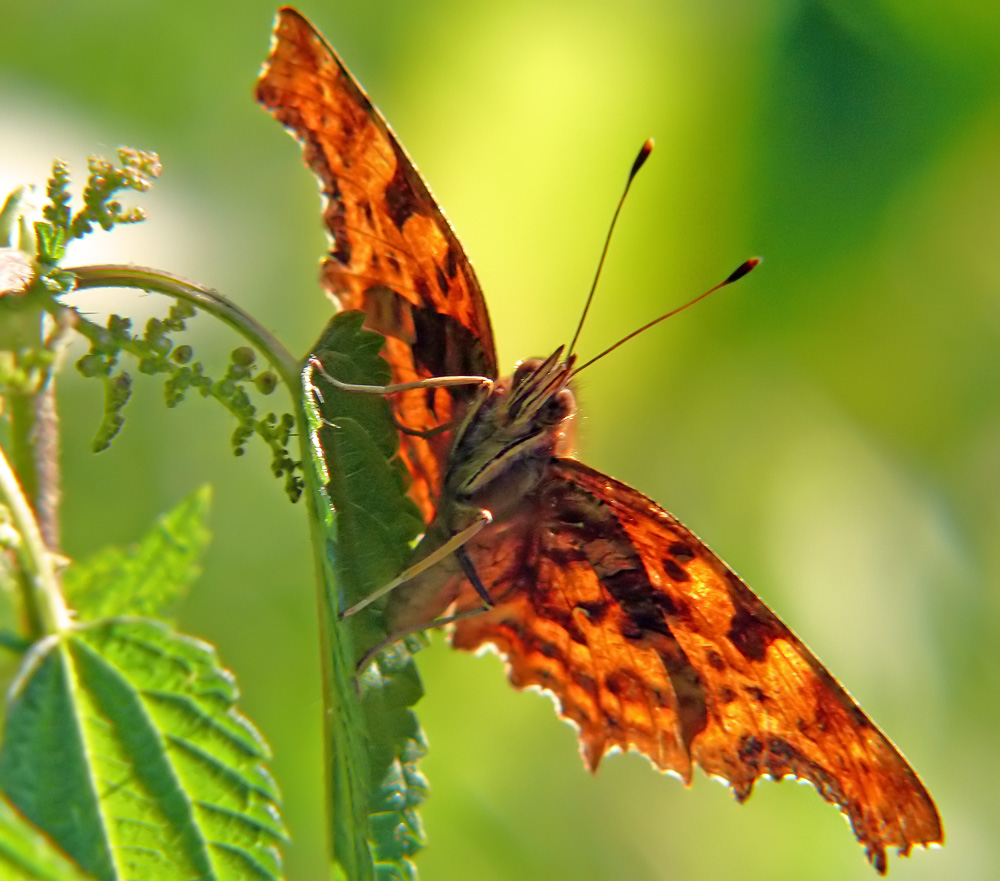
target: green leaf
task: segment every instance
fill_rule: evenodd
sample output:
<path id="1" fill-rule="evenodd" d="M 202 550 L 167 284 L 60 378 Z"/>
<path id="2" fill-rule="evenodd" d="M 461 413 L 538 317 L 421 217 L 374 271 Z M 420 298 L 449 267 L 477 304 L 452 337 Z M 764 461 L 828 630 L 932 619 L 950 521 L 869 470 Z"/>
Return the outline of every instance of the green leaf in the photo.
<path id="1" fill-rule="evenodd" d="M 416 765 L 427 749 L 412 707 L 422 695 L 422 686 L 408 650 L 401 644 L 384 651 L 360 680 L 355 672 L 360 658 L 386 638 L 379 611 L 374 606 L 342 622 L 337 612 L 386 583 L 402 569 L 410 553 L 410 541 L 424 528 L 416 508 L 406 495 L 406 476 L 397 458 L 398 436 L 388 404 L 381 395 L 336 391 L 317 374 L 306 373 L 306 389 L 316 483 L 314 506 L 325 529 L 329 555 L 323 562 L 331 650 L 328 700 L 334 827 L 334 860 L 350 879 L 416 878 L 412 857 L 425 841 L 416 810 L 426 795 L 426 783 Z M 362 328 L 365 315 L 351 311 L 334 317 L 313 352 L 341 380 L 363 384 L 383 384 L 389 379 L 388 365 L 377 355 L 384 343 L 380 336 Z"/>
<path id="2" fill-rule="evenodd" d="M 35 222 L 36 242 L 39 262 L 48 265 L 58 264 L 66 255 L 66 234 L 65 229 L 44 221 Z"/>
<path id="3" fill-rule="evenodd" d="M 180 599 L 200 573 L 199 562 L 208 544 L 207 519 L 211 496 L 210 487 L 201 488 L 161 517 L 137 544 L 127 548 L 106 548 L 86 559 L 72 563 L 63 574 L 63 585 L 68 605 L 74 608 L 80 620 L 93 621 L 118 615 L 160 616 Z"/>
<path id="4" fill-rule="evenodd" d="M 93 876 L 87 876 L 56 848 L 48 838 L 16 811 L 6 799 L 0 795 L 0 876 L 7 881 L 85 881 Z"/>
<path id="5" fill-rule="evenodd" d="M 176 634 L 160 622 L 121 618 L 80 627 L 37 643 L 26 658 L 13 688 L 0 758 L 0 788 L 21 813 L 88 872 L 104 881 L 139 878 L 160 881 L 263 879 L 275 881 L 280 877 L 279 845 L 286 839 L 278 812 L 276 787 L 262 763 L 269 753 L 260 735 L 235 708 L 237 691 L 231 674 L 219 666 L 213 650 L 199 641 Z"/>

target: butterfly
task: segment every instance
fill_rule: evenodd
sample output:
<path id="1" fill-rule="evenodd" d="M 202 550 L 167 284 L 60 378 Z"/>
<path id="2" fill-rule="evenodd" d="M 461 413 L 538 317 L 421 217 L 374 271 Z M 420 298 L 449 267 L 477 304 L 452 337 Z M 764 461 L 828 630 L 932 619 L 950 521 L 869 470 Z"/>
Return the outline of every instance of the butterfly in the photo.
<path id="1" fill-rule="evenodd" d="M 464 651 L 493 646 L 507 660 L 509 680 L 518 688 L 536 686 L 555 695 L 562 715 L 577 725 L 584 762 L 593 772 L 608 751 L 633 749 L 689 784 L 694 765 L 727 781 L 742 802 L 760 777 L 805 779 L 845 814 L 876 870 L 886 872 L 888 846 L 906 856 L 914 845 L 943 841 L 937 808 L 912 767 L 798 637 L 699 538 L 649 497 L 571 457 L 574 360 L 559 349 L 547 358 L 523 361 L 509 378 L 500 378 L 486 303 L 467 256 L 423 180 L 384 120 L 329 44 L 297 10 L 279 9 L 271 52 L 257 86 L 257 98 L 298 140 L 324 196 L 323 221 L 333 243 L 322 264 L 321 281 L 338 308 L 364 311 L 367 327 L 383 335 L 393 383 L 421 383 L 435 377 L 478 375 L 489 382 L 423 387 L 392 397 L 411 491 L 428 527 L 414 554 L 419 562 L 461 534 L 471 537 L 391 593 L 385 612 L 389 633 L 429 625 L 448 609 L 457 615 L 450 642 Z"/>

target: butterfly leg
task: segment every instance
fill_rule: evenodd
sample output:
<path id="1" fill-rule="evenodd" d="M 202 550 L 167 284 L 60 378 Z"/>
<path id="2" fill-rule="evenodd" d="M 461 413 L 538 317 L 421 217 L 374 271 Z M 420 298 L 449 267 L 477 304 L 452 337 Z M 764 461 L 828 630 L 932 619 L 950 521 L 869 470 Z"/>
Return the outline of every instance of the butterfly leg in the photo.
<path id="1" fill-rule="evenodd" d="M 316 371 L 333 386 L 342 391 L 380 395 L 385 396 L 406 391 L 430 388 L 439 388 L 469 385 L 480 385 L 488 391 L 492 390 L 494 383 L 489 377 L 470 375 L 463 375 L 434 377 L 403 383 L 392 384 L 383 386 L 346 383 L 336 379 L 326 372 L 318 358 L 310 357 L 309 366 Z"/>
<path id="2" fill-rule="evenodd" d="M 392 581 L 344 612 L 342 618 L 348 617 L 395 588 L 417 576 L 439 562 L 450 553 L 454 553 L 463 572 L 483 601 L 483 605 L 479 608 L 457 613 L 400 629 L 392 634 L 368 651 L 359 663 L 356 670 L 358 676 L 365 671 L 377 655 L 387 647 L 411 634 L 442 626 L 457 620 L 487 611 L 494 605 L 465 548 L 465 544 L 483 528 L 493 521 L 489 511 L 483 510 L 473 524 L 453 536 L 439 548 L 407 569 Z"/>
<path id="3" fill-rule="evenodd" d="M 386 396 L 402 392 L 430 388 L 455 387 L 465 385 L 480 385 L 489 392 L 495 383 L 487 377 L 474 375 L 460 375 L 428 378 L 407 383 L 392 384 L 383 386 L 345 383 L 328 374 L 318 359 L 312 356 L 308 363 L 309 368 L 317 372 L 333 386 L 342 391 Z M 405 434 L 426 439 L 454 428 L 454 423 L 450 421 L 428 429 L 415 429 L 405 426 L 393 415 L 397 429 Z"/>
<path id="4" fill-rule="evenodd" d="M 393 414 L 393 420 L 396 426 L 397 430 L 409 436 L 427 439 L 454 428 L 456 424 L 456 420 L 450 420 L 428 429 L 415 429 L 407 427 Z"/>
<path id="5" fill-rule="evenodd" d="M 451 554 L 456 553 L 464 573 L 469 577 L 478 593 L 489 603 L 489 598 L 463 547 L 471 539 L 492 522 L 492 516 L 488 510 L 482 510 L 472 524 L 455 534 L 432 552 L 404 570 L 395 578 L 341 613 L 341 620 L 355 614 L 386 594 L 418 576 Z M 470 569 L 473 574 L 469 575 Z"/>
<path id="6" fill-rule="evenodd" d="M 384 649 L 408 636 L 447 625 L 461 619 L 473 616 L 488 611 L 489 607 L 483 607 L 459 612 L 436 619 L 424 624 L 414 625 L 403 629 L 389 636 L 367 652 L 356 667 L 356 675 L 361 675 Z"/>
<path id="7" fill-rule="evenodd" d="M 481 580 L 463 544 L 456 551 L 456 557 L 464 574 L 478 594 L 484 600 L 484 610 L 493 607 L 493 602 Z M 484 510 L 483 514 L 490 514 Z M 484 526 L 489 524 L 483 523 Z"/>

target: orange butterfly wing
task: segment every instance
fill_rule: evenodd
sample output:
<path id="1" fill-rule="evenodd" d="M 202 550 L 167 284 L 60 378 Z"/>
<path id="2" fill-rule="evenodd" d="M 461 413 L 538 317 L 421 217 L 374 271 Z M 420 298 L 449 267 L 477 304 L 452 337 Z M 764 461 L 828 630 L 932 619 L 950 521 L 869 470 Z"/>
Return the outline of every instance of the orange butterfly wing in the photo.
<path id="1" fill-rule="evenodd" d="M 690 783 L 693 763 L 729 782 L 740 801 L 749 796 L 756 779 L 792 775 L 807 780 L 844 812 L 878 872 L 885 872 L 887 846 L 908 854 L 913 845 L 942 841 L 942 831 L 936 807 L 907 761 L 802 642 L 767 607 L 750 588 L 681 523 L 641 493 L 572 459 L 557 459 L 516 524 L 495 543 L 470 548 L 477 570 L 497 602 L 493 609 L 455 622 L 452 645 L 469 651 L 492 644 L 507 658 L 510 681 L 519 688 L 538 686 L 556 695 L 563 715 L 578 726 L 583 756 L 593 771 L 609 749 L 633 749 Z M 457 609 L 475 609 L 481 602 L 467 587 Z"/>
<path id="2" fill-rule="evenodd" d="M 493 337 L 482 293 L 472 268 L 454 232 L 390 128 L 329 44 L 296 10 L 286 7 L 279 9 L 271 51 L 256 88 L 256 98 L 300 141 L 306 163 L 318 178 L 325 203 L 323 218 L 333 244 L 320 270 L 322 283 L 339 308 L 364 310 L 367 326 L 387 337 L 384 354 L 390 365 L 394 384 L 443 375 L 497 376 Z M 450 439 L 447 431 L 428 439 L 404 435 L 402 453 L 415 482 L 412 493 L 427 521 L 431 520 Z M 478 387 L 471 386 L 394 395 L 399 422 L 410 428 L 430 428 L 455 420 Z"/>

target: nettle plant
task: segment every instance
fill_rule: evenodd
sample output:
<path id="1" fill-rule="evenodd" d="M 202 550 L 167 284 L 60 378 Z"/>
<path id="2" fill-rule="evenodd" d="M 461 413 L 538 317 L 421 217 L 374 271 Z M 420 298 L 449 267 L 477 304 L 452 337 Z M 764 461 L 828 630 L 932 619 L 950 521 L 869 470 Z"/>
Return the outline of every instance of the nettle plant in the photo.
<path id="1" fill-rule="evenodd" d="M 104 414 L 92 447 L 104 450 L 120 430 L 135 371 L 163 377 L 164 400 L 171 408 L 195 393 L 219 402 L 237 421 L 231 444 L 238 455 L 255 436 L 269 446 L 272 469 L 293 501 L 302 498 L 311 530 L 321 610 L 321 651 L 331 872 L 336 878 L 413 878 L 412 856 L 423 842 L 417 809 L 427 787 L 416 766 L 426 747 L 411 708 L 422 692 L 408 645 L 390 646 L 358 677 L 359 651 L 385 640 L 377 607 L 341 621 L 337 611 L 397 574 L 421 525 L 395 454 L 399 438 L 386 403 L 380 396 L 345 393 L 313 383 L 314 357 L 349 383 L 384 384 L 389 378 L 378 335 L 363 329 L 360 312 L 336 315 L 308 355 L 297 359 L 250 315 L 218 293 L 157 270 L 117 265 L 65 267 L 67 245 L 96 229 L 141 221 L 143 214 L 118 202 L 122 190 L 145 191 L 161 170 L 156 155 L 122 148 L 117 163 L 92 158 L 80 209 L 73 210 L 66 164 L 55 162 L 40 220 L 26 217 L 21 190 L 9 196 L 0 215 L 0 438 L 0 533 L 6 621 L 0 644 L 18 663 L 8 664 L 0 760 L 0 879 L 278 879 L 287 838 L 264 739 L 237 706 L 237 684 L 208 644 L 177 632 L 164 614 L 192 586 L 206 541 L 206 493 L 197 490 L 128 548 L 106 547 L 81 560 L 66 560 L 58 546 L 55 381 L 58 370 L 73 368 L 105 386 Z M 127 316 L 111 315 L 103 327 L 63 300 L 68 291 L 122 286 L 165 296 L 163 314 L 138 331 Z M 244 338 L 222 376 L 212 377 L 183 338 L 186 322 L 197 312 L 214 316 Z M 255 402 L 283 384 L 290 395 L 291 412 L 263 414 Z M 73 334 L 86 338 L 90 350 L 70 366 L 60 355 Z"/>

